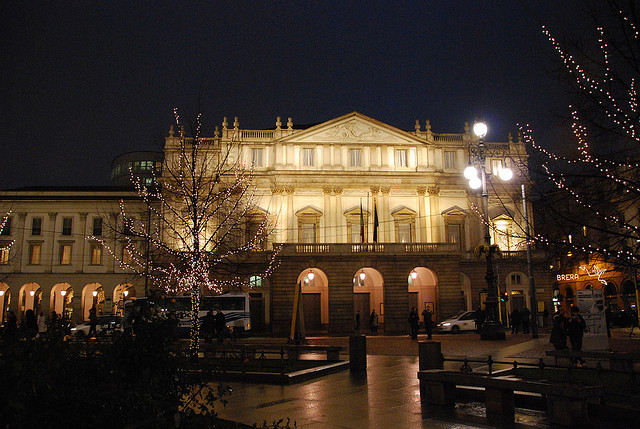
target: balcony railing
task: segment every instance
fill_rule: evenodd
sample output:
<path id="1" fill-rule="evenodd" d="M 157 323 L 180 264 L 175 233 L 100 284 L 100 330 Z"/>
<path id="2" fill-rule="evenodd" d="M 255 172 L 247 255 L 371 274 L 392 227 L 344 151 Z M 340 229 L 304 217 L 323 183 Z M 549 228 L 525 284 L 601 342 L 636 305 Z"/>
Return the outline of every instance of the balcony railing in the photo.
<path id="1" fill-rule="evenodd" d="M 453 243 L 288 243 L 282 245 L 281 255 L 310 254 L 320 254 L 347 255 L 368 253 L 377 254 L 383 253 L 388 254 L 427 253 L 459 253 L 460 250 L 457 244 Z"/>

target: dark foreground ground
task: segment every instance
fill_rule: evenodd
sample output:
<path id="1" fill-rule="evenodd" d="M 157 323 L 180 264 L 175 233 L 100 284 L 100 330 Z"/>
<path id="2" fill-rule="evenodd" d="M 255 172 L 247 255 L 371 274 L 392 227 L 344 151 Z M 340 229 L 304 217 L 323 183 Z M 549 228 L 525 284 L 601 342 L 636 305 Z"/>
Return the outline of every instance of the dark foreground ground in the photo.
<path id="1" fill-rule="evenodd" d="M 492 427 L 483 420 L 484 410 L 482 404 L 472 403 L 457 406 L 454 414 L 444 414 L 438 409 L 421 406 L 417 375 L 418 367 L 418 344 L 407 336 L 367 336 L 367 373 L 356 375 L 344 371 L 297 384 L 286 386 L 237 382 L 229 382 L 234 391 L 225 408 L 217 408 L 220 417 L 249 425 L 289 418 L 300 428 L 431 428 Z M 447 357 L 481 358 L 490 355 L 496 360 L 537 359 L 545 357 L 545 351 L 551 349 L 548 333 L 543 331 L 537 340 L 528 335 L 507 335 L 506 341 L 480 341 L 478 334 L 434 335 L 433 340 L 441 343 L 442 352 Z M 609 348 L 618 351 L 640 352 L 640 333 L 637 329 L 631 336 L 629 330 L 613 330 Z M 549 427 L 545 419 L 545 412 L 517 409 L 515 428 Z M 309 344 L 332 344 L 348 346 L 349 337 L 308 337 Z M 285 339 L 261 338 L 247 338 L 247 342 L 277 342 Z M 612 426 L 613 422 L 597 421 L 592 427 Z M 615 426 L 622 428 L 626 425 L 616 421 Z M 630 422 L 629 427 L 638 427 L 638 423 Z M 426 340 L 426 336 L 420 335 L 419 341 Z"/>

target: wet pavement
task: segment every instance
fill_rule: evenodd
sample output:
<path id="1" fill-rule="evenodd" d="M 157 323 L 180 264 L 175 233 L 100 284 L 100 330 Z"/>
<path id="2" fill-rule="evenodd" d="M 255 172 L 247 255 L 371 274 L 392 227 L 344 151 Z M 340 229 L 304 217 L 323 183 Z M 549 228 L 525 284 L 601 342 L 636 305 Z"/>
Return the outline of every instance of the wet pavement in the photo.
<path id="1" fill-rule="evenodd" d="M 300 383 L 286 386 L 230 382 L 233 392 L 225 408 L 218 406 L 216 410 L 222 418 L 250 425 L 268 423 L 289 418 L 300 428 L 356 429 L 365 428 L 472 428 L 494 427 L 484 421 L 484 406 L 480 404 L 459 404 L 453 412 L 447 413 L 438 408 L 421 406 L 419 393 L 417 343 L 406 336 L 367 336 L 367 372 L 362 374 L 352 374 L 348 370 Z M 480 341 L 477 334 L 434 335 L 432 340 L 440 342 L 443 354 L 448 357 L 454 356 L 476 358 L 492 355 L 495 360 L 511 358 L 528 359 L 539 359 L 551 347 L 547 333 L 541 333 L 539 339 L 532 339 L 530 335 L 508 335 L 506 341 Z M 529 428 L 547 427 L 543 412 L 516 409 L 516 427 Z M 630 338 L 624 331 L 616 331 L 610 343 L 613 349 L 633 351 L 640 350 L 640 331 Z M 345 337 L 312 337 L 307 340 L 311 344 L 329 344 L 348 345 L 349 339 Z M 250 338 L 249 342 L 267 342 L 281 341 L 272 338 Z M 426 336 L 420 336 L 419 341 L 426 341 Z"/>

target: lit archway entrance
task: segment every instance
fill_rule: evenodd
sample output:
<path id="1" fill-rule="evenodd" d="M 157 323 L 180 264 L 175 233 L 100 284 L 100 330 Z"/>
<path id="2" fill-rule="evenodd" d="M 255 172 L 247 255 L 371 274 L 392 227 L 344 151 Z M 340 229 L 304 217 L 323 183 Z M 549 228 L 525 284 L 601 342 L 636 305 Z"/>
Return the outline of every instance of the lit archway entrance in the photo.
<path id="1" fill-rule="evenodd" d="M 11 291 L 6 283 L 0 283 L 0 326 L 3 326 L 7 310 L 9 308 L 11 299 Z"/>
<path id="2" fill-rule="evenodd" d="M 604 291 L 605 303 L 607 307 L 609 307 L 614 303 L 618 304 L 617 300 L 618 298 L 618 292 L 617 288 L 615 284 L 611 282 L 607 282 L 607 284 L 603 286 Z"/>
<path id="3" fill-rule="evenodd" d="M 378 315 L 378 321 L 379 323 L 378 330 L 383 332 L 384 328 L 384 280 L 382 274 L 374 268 L 366 267 L 358 270 L 353 277 L 354 319 L 354 328 L 361 330 L 369 330 L 369 322 L 371 313 L 374 309 Z M 359 328 L 357 323 L 358 317 L 360 320 Z"/>
<path id="4" fill-rule="evenodd" d="M 439 310 L 437 303 L 437 277 L 433 271 L 424 267 L 416 267 L 409 273 L 408 280 L 409 307 L 407 310 L 407 315 L 412 307 L 416 307 L 419 315 L 427 308 L 431 309 L 433 321 L 439 320 L 438 316 Z M 459 306 L 464 305 L 461 299 Z"/>
<path id="5" fill-rule="evenodd" d="M 131 299 L 136 297 L 136 293 L 135 289 L 132 285 L 127 283 L 123 283 L 116 286 L 113 293 L 113 302 L 112 313 L 119 315 L 124 315 L 124 307 L 127 300 Z"/>
<path id="6" fill-rule="evenodd" d="M 327 329 L 329 320 L 328 297 L 328 279 L 325 273 L 321 270 L 317 268 L 307 268 L 297 277 L 297 282 L 301 283 L 305 328 L 306 332 L 323 330 Z"/>
<path id="7" fill-rule="evenodd" d="M 105 299 L 105 295 L 103 287 L 98 283 L 92 283 L 87 285 L 83 288 L 82 295 L 82 308 L 83 320 L 88 320 L 90 311 L 90 310 L 94 305 L 96 307 L 96 311 L 98 315 L 104 313 Z"/>
<path id="8" fill-rule="evenodd" d="M 42 290 L 38 284 L 33 282 L 23 285 L 19 292 L 20 316 L 23 318 L 27 310 L 32 310 L 36 315 L 39 314 L 41 307 Z"/>
<path id="9" fill-rule="evenodd" d="M 50 308 L 60 317 L 66 316 L 67 318 L 71 319 L 73 312 L 73 301 L 74 293 L 72 287 L 67 283 L 59 283 L 52 288 L 51 295 Z"/>

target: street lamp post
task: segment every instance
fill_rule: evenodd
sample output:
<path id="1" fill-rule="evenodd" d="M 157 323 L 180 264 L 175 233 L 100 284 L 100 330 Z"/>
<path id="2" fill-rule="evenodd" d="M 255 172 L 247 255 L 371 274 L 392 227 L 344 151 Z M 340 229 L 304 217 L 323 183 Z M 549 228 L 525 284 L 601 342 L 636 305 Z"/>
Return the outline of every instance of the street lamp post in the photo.
<path id="1" fill-rule="evenodd" d="M 464 174 L 469 181 L 469 186 L 473 189 L 477 189 L 481 187 L 481 194 L 483 203 L 484 231 L 484 252 L 486 255 L 486 273 L 485 277 L 487 284 L 487 297 L 485 303 L 486 318 L 481 330 L 481 339 L 486 340 L 505 340 L 506 336 L 502 325 L 499 320 L 498 311 L 499 300 L 497 283 L 493 269 L 493 254 L 497 251 L 497 246 L 492 246 L 489 220 L 488 197 L 486 163 L 487 149 L 484 142 L 487 132 L 487 127 L 485 123 L 481 122 L 476 122 L 473 127 L 473 131 L 480 140 L 474 152 L 475 163 L 479 165 L 480 169 L 480 177 L 477 176 L 477 169 L 471 164 L 465 169 Z M 506 181 L 510 180 L 513 174 L 506 166 L 499 171 L 499 175 L 502 180 Z M 473 150 L 470 146 L 470 155 Z"/>

